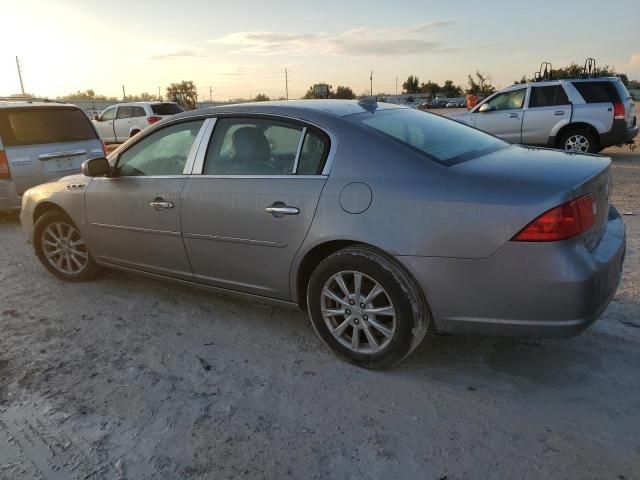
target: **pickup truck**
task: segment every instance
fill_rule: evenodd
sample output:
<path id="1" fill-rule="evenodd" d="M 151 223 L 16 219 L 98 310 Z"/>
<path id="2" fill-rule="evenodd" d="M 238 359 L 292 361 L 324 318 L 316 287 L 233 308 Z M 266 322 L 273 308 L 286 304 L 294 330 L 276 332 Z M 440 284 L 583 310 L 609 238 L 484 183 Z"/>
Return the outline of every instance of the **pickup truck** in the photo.
<path id="1" fill-rule="evenodd" d="M 183 110 L 179 105 L 173 102 L 139 102 L 123 103 L 111 106 L 105 109 L 101 114 L 94 117 L 93 122 L 100 136 L 105 143 L 122 143 L 148 126 L 169 116 L 182 112 Z"/>
<path id="2" fill-rule="evenodd" d="M 581 79 L 549 80 L 513 85 L 488 97 L 468 112 L 448 115 L 453 119 L 497 136 L 508 142 L 555 148 L 586 153 L 596 153 L 611 145 L 633 144 L 639 130 L 635 113 L 635 105 L 631 96 L 619 77 L 598 77 Z"/>

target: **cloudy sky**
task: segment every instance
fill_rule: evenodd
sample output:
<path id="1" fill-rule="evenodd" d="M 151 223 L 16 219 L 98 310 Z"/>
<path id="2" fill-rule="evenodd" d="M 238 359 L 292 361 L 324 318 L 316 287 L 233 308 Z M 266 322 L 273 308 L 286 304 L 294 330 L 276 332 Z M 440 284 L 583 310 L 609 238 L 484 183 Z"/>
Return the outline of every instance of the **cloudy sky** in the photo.
<path id="1" fill-rule="evenodd" d="M 194 80 L 201 96 L 208 99 L 211 86 L 214 101 L 263 93 L 276 98 L 285 94 L 284 68 L 289 71 L 289 97 L 299 97 L 315 82 L 351 86 L 357 94 L 369 90 L 369 73 L 373 69 L 374 91 L 392 93 L 410 73 L 425 81 L 466 83 L 467 74 L 478 69 L 490 75 L 496 85 L 505 86 L 525 74 L 531 74 L 544 59 L 558 66 L 589 57 L 640 80 L 640 9 L 636 0 L 563 0 L 455 2 L 420 0 L 371 1 L 208 0 L 154 1 L 89 0 L 0 0 L 0 96 L 20 92 L 14 57 L 20 56 L 26 91 L 43 96 L 55 96 L 89 88 L 108 96 L 120 96 L 124 83 L 127 93 L 156 92 L 175 80 Z"/>

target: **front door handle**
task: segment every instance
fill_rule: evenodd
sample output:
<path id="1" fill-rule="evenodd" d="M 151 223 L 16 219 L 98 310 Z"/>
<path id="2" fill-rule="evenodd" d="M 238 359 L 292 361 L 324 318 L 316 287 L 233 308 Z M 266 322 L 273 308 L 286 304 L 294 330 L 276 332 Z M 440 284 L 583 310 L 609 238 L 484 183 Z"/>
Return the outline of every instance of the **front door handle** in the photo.
<path id="1" fill-rule="evenodd" d="M 559 111 L 561 110 L 555 112 L 556 117 L 557 116 L 561 116 L 564 115 L 565 112 L 563 111 Z"/>
<path id="2" fill-rule="evenodd" d="M 165 200 L 159 197 L 153 201 L 149 202 L 149 205 L 157 210 L 174 208 L 175 205 L 171 202 Z"/>
<path id="3" fill-rule="evenodd" d="M 511 118 L 518 118 L 518 113 L 510 113 L 509 116 Z"/>
<path id="4" fill-rule="evenodd" d="M 281 218 L 287 215 L 298 215 L 300 212 L 299 208 L 295 207 L 287 206 L 281 202 L 277 202 L 270 206 L 265 208 L 266 212 L 271 213 L 274 217 Z"/>

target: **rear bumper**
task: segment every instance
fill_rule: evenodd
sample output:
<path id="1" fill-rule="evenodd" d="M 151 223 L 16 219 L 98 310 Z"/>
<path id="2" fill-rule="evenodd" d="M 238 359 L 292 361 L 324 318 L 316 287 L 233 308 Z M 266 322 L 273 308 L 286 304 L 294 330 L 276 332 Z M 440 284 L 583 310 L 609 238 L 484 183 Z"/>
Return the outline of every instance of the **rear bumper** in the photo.
<path id="1" fill-rule="evenodd" d="M 633 127 L 628 127 L 626 121 L 621 119 L 619 120 L 614 120 L 612 128 L 609 132 L 601 134 L 600 139 L 600 145 L 604 147 L 612 145 L 617 145 L 631 143 L 638 134 L 639 133 L 639 129 L 638 125 L 634 123 Z"/>
<path id="2" fill-rule="evenodd" d="M 15 188 L 15 184 L 10 180 L 0 180 L 0 211 L 6 211 L 19 210 L 21 205 L 21 197 L 17 193 Z"/>
<path id="3" fill-rule="evenodd" d="M 578 334 L 590 326 L 605 310 L 617 289 L 624 259 L 626 242 L 624 222 L 613 207 L 609 214 L 607 229 L 595 250 L 589 251 L 578 241 L 552 242 L 548 243 L 508 242 L 499 252 L 485 259 L 454 259 L 419 257 L 397 257 L 410 271 L 421 285 L 429 302 L 437 329 L 449 333 L 537 337 L 564 337 Z"/>

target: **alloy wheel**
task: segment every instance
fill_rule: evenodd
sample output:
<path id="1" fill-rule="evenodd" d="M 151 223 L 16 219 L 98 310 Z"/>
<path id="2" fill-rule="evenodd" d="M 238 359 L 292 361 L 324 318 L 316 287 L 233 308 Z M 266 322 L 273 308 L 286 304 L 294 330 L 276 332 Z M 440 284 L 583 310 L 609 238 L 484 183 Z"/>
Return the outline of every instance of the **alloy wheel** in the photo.
<path id="1" fill-rule="evenodd" d="M 386 347 L 393 338 L 396 330 L 396 312 L 390 297 L 384 288 L 370 276 L 358 271 L 341 271 L 331 276 L 326 282 L 322 290 L 321 299 L 321 311 L 327 327 L 333 336 L 344 346 L 354 352 L 361 353 L 375 353 Z"/>
<path id="2" fill-rule="evenodd" d="M 83 271 L 86 267 L 89 260 L 89 256 L 85 242 L 76 228 L 68 223 L 60 222 L 56 222 L 48 225 L 42 232 L 41 243 L 42 249 L 45 257 L 52 267 L 63 274 L 77 274 Z"/>
<path id="3" fill-rule="evenodd" d="M 584 135 L 578 134 L 574 134 L 567 138 L 564 145 L 566 151 L 571 151 L 583 153 L 588 153 L 590 145 L 589 140 Z"/>

